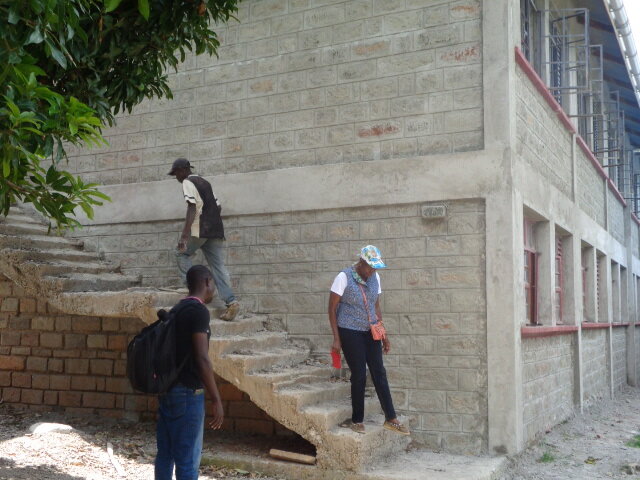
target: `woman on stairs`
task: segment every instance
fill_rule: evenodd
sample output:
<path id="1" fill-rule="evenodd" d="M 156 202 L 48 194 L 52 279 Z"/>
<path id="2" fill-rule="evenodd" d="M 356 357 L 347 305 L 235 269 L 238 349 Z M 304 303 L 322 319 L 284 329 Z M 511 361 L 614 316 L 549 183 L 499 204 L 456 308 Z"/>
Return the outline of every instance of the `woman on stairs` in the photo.
<path id="1" fill-rule="evenodd" d="M 340 425 L 359 433 L 365 433 L 364 415 L 366 368 L 368 366 L 376 392 L 385 416 L 384 428 L 405 435 L 409 435 L 409 429 L 397 420 L 383 362 L 382 353 L 390 352 L 390 343 L 382 326 L 382 317 L 378 299 L 381 293 L 380 278 L 376 270 L 386 267 L 376 246 L 368 245 L 361 249 L 359 260 L 336 276 L 332 285 L 329 301 L 328 314 L 333 334 L 332 352 L 338 353 L 342 350 L 351 372 L 351 385 L 352 417 Z"/>

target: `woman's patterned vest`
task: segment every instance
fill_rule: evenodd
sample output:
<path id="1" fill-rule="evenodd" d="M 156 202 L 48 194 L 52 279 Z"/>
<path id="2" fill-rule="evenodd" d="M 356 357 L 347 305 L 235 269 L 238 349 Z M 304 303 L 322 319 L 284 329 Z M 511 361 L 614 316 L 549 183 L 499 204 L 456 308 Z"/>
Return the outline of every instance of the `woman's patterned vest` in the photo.
<path id="1" fill-rule="evenodd" d="M 337 309 L 337 327 L 360 331 L 366 331 L 370 330 L 369 321 L 364 304 L 364 299 L 358 283 L 354 278 L 352 272 L 353 266 L 343 270 L 347 278 L 347 285 L 344 291 Z M 363 286 L 367 297 L 367 302 L 372 322 L 376 323 L 377 319 L 375 311 L 375 305 L 378 298 L 379 283 L 377 279 L 377 275 L 373 273 Z"/>

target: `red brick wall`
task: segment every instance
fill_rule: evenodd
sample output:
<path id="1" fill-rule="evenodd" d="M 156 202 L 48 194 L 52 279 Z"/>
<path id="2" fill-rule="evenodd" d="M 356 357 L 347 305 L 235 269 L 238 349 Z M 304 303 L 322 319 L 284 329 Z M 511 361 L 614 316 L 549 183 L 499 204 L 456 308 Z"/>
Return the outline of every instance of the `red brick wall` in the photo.
<path id="1" fill-rule="evenodd" d="M 126 349 L 129 341 L 144 325 L 139 319 L 101 318 L 60 314 L 45 302 L 31 297 L 4 277 L 0 276 L 0 397 L 4 402 L 23 406 L 40 411 L 58 410 L 76 414 L 88 414 L 133 419 L 153 418 L 157 405 L 157 397 L 134 393 L 126 377 Z M 247 396 L 233 385 L 217 378 L 226 416 L 223 429 L 268 434 L 281 433 L 284 429 L 250 401 Z"/>

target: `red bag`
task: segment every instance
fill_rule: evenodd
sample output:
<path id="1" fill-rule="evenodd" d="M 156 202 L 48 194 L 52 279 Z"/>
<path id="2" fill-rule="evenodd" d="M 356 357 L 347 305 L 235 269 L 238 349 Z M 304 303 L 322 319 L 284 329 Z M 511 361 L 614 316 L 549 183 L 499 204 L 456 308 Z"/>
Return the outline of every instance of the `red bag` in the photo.
<path id="1" fill-rule="evenodd" d="M 358 284 L 359 287 L 363 296 L 365 308 L 370 326 L 372 336 L 375 341 L 386 339 L 386 330 L 381 320 L 377 319 L 376 323 L 372 322 L 369 310 L 367 298 L 364 288 L 361 284 Z"/>

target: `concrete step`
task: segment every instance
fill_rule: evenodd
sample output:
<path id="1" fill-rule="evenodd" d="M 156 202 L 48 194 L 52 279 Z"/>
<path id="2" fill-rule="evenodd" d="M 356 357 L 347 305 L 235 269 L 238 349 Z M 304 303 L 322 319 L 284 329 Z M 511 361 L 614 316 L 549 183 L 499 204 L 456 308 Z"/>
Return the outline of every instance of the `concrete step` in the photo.
<path id="1" fill-rule="evenodd" d="M 42 227 L 48 228 L 48 224 L 39 220 L 28 215 L 20 214 L 10 214 L 8 217 L 4 217 L 0 215 L 0 226 L 7 224 L 13 224 L 41 226 Z"/>
<path id="2" fill-rule="evenodd" d="M 384 422 L 384 414 L 370 414 L 365 416 L 365 434 L 360 434 L 338 426 L 332 429 L 327 437 L 327 443 L 331 445 L 331 461 L 343 465 L 348 465 L 351 470 L 360 470 L 375 461 L 380 464 L 385 463 L 386 459 L 405 452 L 411 441 L 411 437 L 398 434 L 386 429 L 382 426 Z M 408 423 L 408 419 L 399 418 L 403 423 Z"/>
<path id="3" fill-rule="evenodd" d="M 350 398 L 335 400 L 318 404 L 306 406 L 300 409 L 301 413 L 314 421 L 323 430 L 328 431 L 337 427 L 340 423 L 346 419 L 351 418 L 352 411 Z M 365 415 L 369 415 L 381 412 L 381 408 L 377 397 L 365 396 Z"/>
<path id="4" fill-rule="evenodd" d="M 25 262 L 31 265 L 44 275 L 56 276 L 63 275 L 70 272 L 81 273 L 101 274 L 106 273 L 119 273 L 119 267 L 108 263 L 90 262 L 74 262 L 61 260 L 54 263 L 44 262 Z"/>
<path id="5" fill-rule="evenodd" d="M 277 395 L 292 398 L 299 409 L 306 406 L 341 400 L 349 397 L 350 393 L 351 387 L 349 382 L 337 381 L 335 382 L 327 381 L 321 382 L 296 384 L 277 389 Z"/>
<path id="6" fill-rule="evenodd" d="M 85 261 L 90 262 L 95 261 L 98 257 L 94 252 L 86 252 L 82 250 L 53 248 L 45 250 L 38 250 L 23 248 L 8 248 L 3 250 L 21 261 L 44 262 L 56 262 L 61 261 L 80 262 Z M 2 249 L 1 244 L 0 249 Z"/>
<path id="7" fill-rule="evenodd" d="M 58 291 L 75 292 L 100 291 L 116 291 L 125 290 L 140 284 L 140 280 L 138 277 L 128 276 L 117 273 L 103 273 L 99 274 L 81 273 L 70 273 L 63 276 L 46 276 L 42 277 L 42 281 L 47 283 Z"/>
<path id="8" fill-rule="evenodd" d="M 59 236 L 55 230 L 49 231 L 47 226 L 36 223 L 30 223 L 14 222 L 13 217 L 6 220 L 8 221 L 0 222 L 0 233 L 7 235 L 42 235 L 63 238 Z"/>
<path id="9" fill-rule="evenodd" d="M 27 235 L 6 235 L 0 233 L 0 248 L 32 249 L 37 250 L 59 249 L 62 250 L 77 250 L 83 248 L 83 243 L 65 238 L 56 236 L 36 235 L 31 234 Z"/>
<path id="10" fill-rule="evenodd" d="M 285 347 L 287 336 L 286 332 L 271 332 L 265 331 L 249 335 L 236 335 L 212 336 L 210 343 L 210 347 L 213 353 L 218 356 L 228 352 L 241 351 L 255 349 L 262 351 L 268 351 L 277 348 Z"/>
<path id="11" fill-rule="evenodd" d="M 320 382 L 331 378 L 332 368 L 327 366 L 308 365 L 303 363 L 273 371 L 253 374 L 256 376 L 262 377 L 263 381 L 272 385 L 275 390 L 296 385 Z"/>
<path id="12" fill-rule="evenodd" d="M 257 351 L 251 350 L 241 351 L 225 354 L 220 358 L 233 362 L 237 368 L 241 369 L 246 373 L 266 370 L 270 368 L 297 364 L 303 361 L 307 358 L 309 353 L 308 349 L 299 348 L 292 346 L 278 348 L 267 351 Z"/>
<path id="13" fill-rule="evenodd" d="M 265 330 L 266 317 L 256 315 L 243 318 L 239 316 L 231 322 L 221 320 L 215 317 L 214 312 L 211 316 L 211 324 L 212 335 L 222 336 L 233 335 L 238 335 L 253 334 Z"/>
<path id="14" fill-rule="evenodd" d="M 0 216 L 0 223 L 3 223 L 4 221 L 16 223 L 33 223 L 41 225 L 46 225 L 43 219 L 40 219 L 27 213 L 21 209 L 16 209 L 12 207 L 9 212 L 8 217 Z"/>

